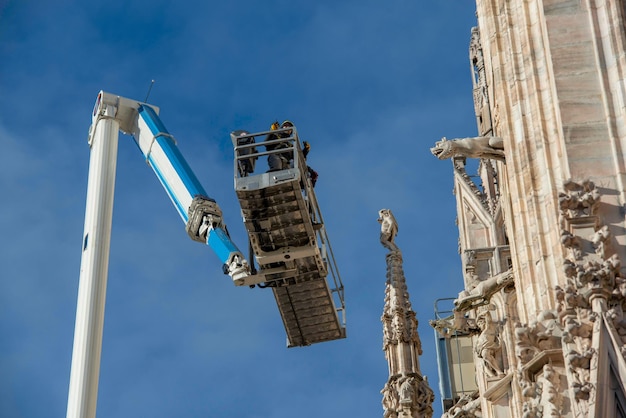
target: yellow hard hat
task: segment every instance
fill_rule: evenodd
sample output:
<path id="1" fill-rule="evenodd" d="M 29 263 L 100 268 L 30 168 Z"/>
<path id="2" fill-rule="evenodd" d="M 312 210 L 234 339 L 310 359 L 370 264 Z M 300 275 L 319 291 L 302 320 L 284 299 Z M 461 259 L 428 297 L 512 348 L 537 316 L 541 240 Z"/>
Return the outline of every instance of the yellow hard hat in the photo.
<path id="1" fill-rule="evenodd" d="M 279 129 L 280 126 L 279 125 L 278 121 L 276 121 L 271 124 L 271 130 L 275 130 Z"/>

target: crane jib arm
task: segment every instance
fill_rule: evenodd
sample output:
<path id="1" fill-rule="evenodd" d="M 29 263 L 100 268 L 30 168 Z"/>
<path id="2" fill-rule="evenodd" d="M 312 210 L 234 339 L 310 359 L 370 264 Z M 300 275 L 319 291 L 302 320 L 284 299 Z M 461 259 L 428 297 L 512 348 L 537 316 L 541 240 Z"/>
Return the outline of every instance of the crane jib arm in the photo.
<path id="1" fill-rule="evenodd" d="M 92 113 L 92 121 L 89 132 L 90 157 L 80 274 L 67 410 L 66 418 L 95 418 L 102 342 L 110 244 L 119 131 L 132 135 L 148 163 L 153 169 L 186 225 L 187 232 L 193 239 L 208 244 L 223 262 L 223 271 L 230 275 L 235 284 L 246 280 L 250 273 L 250 268 L 246 260 L 232 242 L 222 221 L 222 212 L 215 201 L 209 198 L 177 147 L 174 138 L 167 131 L 158 116 L 158 107 L 100 91 Z"/>
<path id="2" fill-rule="evenodd" d="M 207 196 L 202 186 L 179 150 L 173 137 L 167 130 L 153 108 L 146 105 L 139 105 L 138 109 L 137 132 L 133 135 L 147 162 L 153 169 L 185 223 L 188 234 L 194 240 L 205 243 L 211 247 L 223 263 L 225 273 L 230 274 L 234 281 L 249 276 L 249 267 L 246 260 L 229 237 L 222 220 L 222 213 L 216 202 Z"/>
<path id="3" fill-rule="evenodd" d="M 175 139 L 167 130 L 157 114 L 157 110 L 149 105 L 116 98 L 118 103 L 134 103 L 136 112 L 122 111 L 121 115 L 135 115 L 136 120 L 125 120 L 119 125 L 125 127 L 132 136 L 143 154 L 145 159 L 157 176 L 185 224 L 190 237 L 211 247 L 223 264 L 223 270 L 236 281 L 249 275 L 249 267 L 245 258 L 230 238 L 222 219 L 222 213 L 217 203 L 209 197 L 178 148 Z M 110 95 L 102 92 L 95 107 L 105 106 Z M 132 116 L 126 116 L 125 119 L 132 119 Z"/>
<path id="4" fill-rule="evenodd" d="M 188 222 L 188 210 L 194 197 L 198 195 L 205 196 L 207 195 L 199 181 L 180 152 L 173 136 L 169 133 L 156 113 L 150 106 L 140 105 L 138 109 L 137 133 L 134 138 L 145 157 L 146 161 L 153 169 L 169 196 L 184 222 Z"/>

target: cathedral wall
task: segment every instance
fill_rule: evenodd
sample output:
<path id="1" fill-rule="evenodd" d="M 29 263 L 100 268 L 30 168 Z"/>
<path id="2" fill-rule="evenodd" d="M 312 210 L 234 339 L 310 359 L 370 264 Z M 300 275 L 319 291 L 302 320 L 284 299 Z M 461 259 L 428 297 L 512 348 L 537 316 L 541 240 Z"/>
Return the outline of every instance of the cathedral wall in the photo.
<path id="1" fill-rule="evenodd" d="M 505 180 L 502 185 L 503 205 L 516 278 L 522 320 L 527 321 L 554 303 L 550 289 L 559 283 L 559 261 L 563 257 L 559 242 L 558 213 L 557 207 L 558 181 L 562 176 L 563 161 L 559 158 L 558 121 L 558 104 L 552 92 L 548 60 L 540 46 L 544 43 L 543 29 L 534 2 L 492 1 L 477 1 L 477 7 L 486 71 L 490 76 L 490 94 L 492 101 L 495 134 L 503 138 L 507 165 L 501 164 L 500 173 Z M 545 175 L 552 170 L 554 175 Z"/>
<path id="2" fill-rule="evenodd" d="M 541 1 L 477 0 L 477 13 L 492 105 L 494 133 L 504 139 L 506 163 L 500 165 L 500 174 L 507 180 L 502 183 L 503 205 L 510 243 L 522 322 L 530 322 L 543 310 L 555 308 L 554 288 L 565 283 L 563 266 L 566 255 L 561 240 L 563 227 L 560 197 L 568 180 L 579 182 L 588 179 L 594 183 L 602 201 L 598 207 L 600 225 L 609 225 L 617 254 L 624 256 L 624 166 L 623 149 L 626 140 L 624 125 L 624 67 L 623 43 L 622 12 L 621 2 L 584 0 L 547 0 Z"/>
<path id="3" fill-rule="evenodd" d="M 603 101 L 602 74 L 599 70 L 594 39 L 588 11 L 582 2 L 568 2 L 568 7 L 557 7 L 563 1 L 551 0 L 544 3 L 547 35 L 551 58 L 550 62 L 555 82 L 555 94 L 558 101 L 561 124 L 560 131 L 566 150 L 566 156 L 570 173 L 578 177 L 587 177 L 592 175 L 598 177 L 610 176 L 614 170 L 611 163 L 613 149 L 607 141 L 610 135 L 605 105 Z"/>
<path id="4" fill-rule="evenodd" d="M 478 392 L 462 396 L 444 417 L 479 411 L 481 417 L 537 418 L 541 416 L 583 417 L 626 416 L 626 266 L 626 185 L 626 0 L 477 0 L 478 28 L 472 30 L 470 45 L 474 102 L 480 136 L 440 142 L 431 151 L 439 158 L 453 158 L 459 232 L 459 249 L 462 257 L 465 288 L 454 302 L 454 316 L 430 322 L 443 336 L 458 332 L 472 340 Z M 480 158 L 480 184 L 466 173 L 466 158 Z"/>

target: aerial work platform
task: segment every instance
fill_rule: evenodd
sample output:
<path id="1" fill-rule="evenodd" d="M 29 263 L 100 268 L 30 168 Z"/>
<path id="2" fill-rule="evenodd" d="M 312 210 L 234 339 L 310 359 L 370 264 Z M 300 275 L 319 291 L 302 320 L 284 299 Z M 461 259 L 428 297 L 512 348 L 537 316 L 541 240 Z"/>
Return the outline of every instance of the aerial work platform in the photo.
<path id="1" fill-rule="evenodd" d="M 177 142 L 159 118 L 159 107 L 100 91 L 94 106 L 88 140 L 90 151 L 84 230 L 81 248 L 81 263 L 67 410 L 67 418 L 95 418 L 103 334 L 119 132 L 133 137 L 147 164 L 151 167 L 184 223 L 187 234 L 192 240 L 208 245 L 222 262 L 222 270 L 239 286 L 272 287 L 287 334 L 289 347 L 306 345 L 345 337 L 345 311 L 342 285 L 315 196 L 306 163 L 295 129 L 280 129 L 254 134 L 238 131 L 231 134 L 235 147 L 235 188 L 241 204 L 243 217 L 258 269 L 253 258 L 249 264 L 230 237 L 219 206 L 206 192 L 177 146 Z M 270 156 L 273 164 L 280 161 L 279 169 L 269 172 L 260 166 L 255 174 L 256 161 L 262 156 Z M 268 135 L 272 141 L 265 141 L 263 145 L 255 144 L 256 138 Z M 267 152 L 258 152 L 263 147 Z"/>
<path id="2" fill-rule="evenodd" d="M 250 241 L 252 275 L 240 280 L 236 284 L 272 288 L 287 333 L 288 347 L 303 346 L 345 337 L 345 318 L 344 291 L 316 198 L 303 151 L 295 127 L 291 127 L 251 134 L 245 131 L 235 131 L 231 135 L 235 151 L 235 189 L 241 206 L 243 220 Z M 280 169 L 270 171 L 265 159 L 279 157 L 283 163 Z"/>

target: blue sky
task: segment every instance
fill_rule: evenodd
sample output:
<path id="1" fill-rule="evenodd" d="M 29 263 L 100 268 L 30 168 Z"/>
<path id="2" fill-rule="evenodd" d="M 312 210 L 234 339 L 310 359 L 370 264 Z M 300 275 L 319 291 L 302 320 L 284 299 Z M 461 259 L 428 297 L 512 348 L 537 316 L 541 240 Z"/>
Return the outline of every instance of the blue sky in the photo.
<path id="1" fill-rule="evenodd" d="M 428 151 L 437 139 L 475 135 L 468 48 L 471 27 L 475 25 L 474 3 L 468 1 L 374 0 L 310 1 L 149 1 L 101 2 L 0 0 L 0 216 L 0 417 L 52 417 L 65 415 L 74 329 L 89 156 L 87 137 L 92 107 L 100 90 L 143 101 L 152 79 L 156 80 L 148 101 L 160 107 L 162 119 L 209 194 L 220 204 L 233 239 L 244 249 L 247 243 L 233 186 L 231 130 L 265 131 L 273 120 L 291 119 L 312 147 L 308 162 L 321 175 L 315 188 L 345 287 L 348 339 L 287 350 L 284 330 L 270 290 L 236 288 L 222 272 L 218 258 L 208 248 L 189 239 L 175 210 L 130 137 L 120 136 L 112 239 L 98 405 L 98 417 L 251 417 L 382 417 L 381 390 L 388 377 L 382 346 L 381 322 L 385 280 L 385 250 L 379 243 L 378 209 L 391 208 L 400 226 L 397 242 L 404 254 L 404 269 L 423 344 L 422 369 L 436 393 L 435 417 L 441 413 L 433 331 L 428 325 L 436 298 L 455 296 L 462 286 L 450 161 L 438 162 Z"/>

